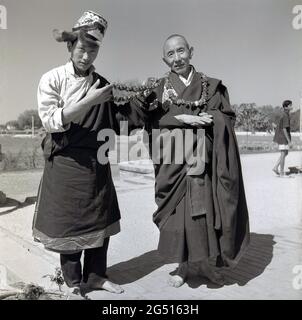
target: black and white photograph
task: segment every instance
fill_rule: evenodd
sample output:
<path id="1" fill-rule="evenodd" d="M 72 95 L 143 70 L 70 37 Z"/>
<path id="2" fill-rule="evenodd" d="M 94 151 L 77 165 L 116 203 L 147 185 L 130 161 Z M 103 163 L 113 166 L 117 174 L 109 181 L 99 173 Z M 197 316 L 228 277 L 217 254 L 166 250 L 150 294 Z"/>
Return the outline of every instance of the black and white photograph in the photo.
<path id="1" fill-rule="evenodd" d="M 144 310 L 144 314 L 202 314 L 200 306 L 193 307 L 193 301 L 210 300 L 302 300 L 302 0 L 50 0 L 0 0 L 0 300 L 84 300 L 111 301 L 108 306 L 99 309 L 99 316 L 143 316 L 143 311 L 133 307 L 119 309 L 114 303 L 137 301 L 172 301 L 161 308 Z M 177 309 L 173 307 L 173 301 L 178 301 Z"/>

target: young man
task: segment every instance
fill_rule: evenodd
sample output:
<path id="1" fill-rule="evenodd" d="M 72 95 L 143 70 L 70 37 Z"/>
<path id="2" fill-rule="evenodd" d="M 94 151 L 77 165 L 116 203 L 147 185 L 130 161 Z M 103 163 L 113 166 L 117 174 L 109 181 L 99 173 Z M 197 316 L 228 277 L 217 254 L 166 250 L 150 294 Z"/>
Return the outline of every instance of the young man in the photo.
<path id="1" fill-rule="evenodd" d="M 290 121 L 290 111 L 292 108 L 292 101 L 286 99 L 283 103 L 283 113 L 280 119 L 276 129 L 273 141 L 277 143 L 281 154 L 276 164 L 273 169 L 273 170 L 278 176 L 283 177 L 284 177 L 284 173 L 285 159 L 288 154 L 291 144 Z M 279 168 L 280 166 L 280 170 L 279 172 Z"/>
<path id="2" fill-rule="evenodd" d="M 71 32 L 65 32 L 55 31 L 56 40 L 66 42 L 71 59 L 64 65 L 54 69 L 43 75 L 39 84 L 38 93 L 38 111 L 43 124 L 48 133 L 43 142 L 43 149 L 45 157 L 45 167 L 39 190 L 33 225 L 33 233 L 35 240 L 42 242 L 46 249 L 60 253 L 61 268 L 67 286 L 78 291 L 81 284 L 85 284 L 90 289 L 102 289 L 115 293 L 122 293 L 123 289 L 106 278 L 106 262 L 109 237 L 120 232 L 119 222 L 120 214 L 117 198 L 111 175 L 110 164 L 100 165 L 97 160 L 97 151 L 101 144 L 97 139 L 98 132 L 104 128 L 115 128 L 116 124 L 109 101 L 112 97 L 112 86 L 108 84 L 107 80 L 95 73 L 93 63 L 98 55 L 99 47 L 107 27 L 107 21 L 96 13 L 90 11 L 84 13 Z M 81 260 L 82 251 L 84 254 L 84 263 L 82 271 Z"/>
<path id="3" fill-rule="evenodd" d="M 163 162 L 164 157 L 160 156 L 161 161 L 154 163 L 155 175 L 155 197 L 158 208 L 152 218 L 160 230 L 158 250 L 168 263 L 175 262 L 179 263 L 178 271 L 169 279 L 170 286 L 179 287 L 186 281 L 190 265 L 198 268 L 201 273 L 215 283 L 224 284 L 224 278 L 215 270 L 215 266 L 235 266 L 249 243 L 249 221 L 241 170 L 240 158 L 233 126 L 235 115 L 230 106 L 226 87 L 219 80 L 207 77 L 197 71 L 190 63 L 194 51 L 183 36 L 175 34 L 166 39 L 163 48 L 163 60 L 170 69 L 168 75 L 161 79 L 158 87 L 146 97 L 148 107 L 135 110 L 128 106 L 120 109 L 126 119 L 128 117 L 130 127 L 144 126 L 149 134 L 149 145 L 153 161 L 156 157 L 154 153 L 164 154 L 167 147 L 166 140 L 171 146 L 171 164 Z M 205 132 L 204 140 L 205 148 L 201 153 L 199 170 L 192 171 L 185 158 L 179 163 L 180 150 L 183 146 L 177 144 L 173 136 L 177 130 L 185 135 L 187 130 L 193 131 L 193 144 L 189 152 L 197 154 L 198 128 L 203 128 Z M 154 149 L 154 128 L 163 132 L 163 144 Z"/>

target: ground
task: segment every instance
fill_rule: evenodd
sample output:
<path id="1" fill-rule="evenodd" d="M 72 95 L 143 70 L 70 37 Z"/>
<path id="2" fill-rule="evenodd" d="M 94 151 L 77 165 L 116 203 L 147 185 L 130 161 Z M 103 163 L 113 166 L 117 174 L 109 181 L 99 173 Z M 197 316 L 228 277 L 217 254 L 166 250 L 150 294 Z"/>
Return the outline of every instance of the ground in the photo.
<path id="1" fill-rule="evenodd" d="M 102 291 L 96 291 L 89 294 L 90 299 L 258 299 L 302 299 L 302 280 L 297 272 L 302 264 L 302 206 L 301 199 L 302 175 L 295 175 L 291 178 L 280 178 L 275 176 L 271 169 L 278 157 L 278 153 L 241 155 L 245 186 L 250 217 L 251 232 L 251 244 L 247 252 L 236 269 L 224 272 L 228 283 L 222 288 L 215 287 L 202 278 L 194 277 L 181 288 L 176 289 L 167 286 L 167 274 L 175 269 L 176 264 L 164 265 L 156 251 L 159 232 L 152 222 L 152 214 L 155 208 L 154 197 L 154 180 L 151 174 L 137 174 L 121 171 L 119 176 L 115 174 L 115 180 L 122 216 L 121 224 L 122 232 L 111 238 L 108 255 L 108 275 L 115 281 L 124 287 L 125 293 L 119 296 Z M 1 189 L 12 199 L 7 207 L 0 208 L 0 264 L 5 265 L 8 271 L 9 281 L 22 280 L 46 285 L 47 279 L 41 277 L 46 274 L 53 274 L 55 269 L 59 264 L 58 255 L 44 251 L 42 246 L 33 242 L 31 235 L 31 226 L 34 207 L 31 197 L 35 197 L 42 171 L 1 173 Z M 290 152 L 285 166 L 301 166 L 302 162 L 301 152 Z M 15 208 L 17 201 L 21 202 L 21 208 Z"/>

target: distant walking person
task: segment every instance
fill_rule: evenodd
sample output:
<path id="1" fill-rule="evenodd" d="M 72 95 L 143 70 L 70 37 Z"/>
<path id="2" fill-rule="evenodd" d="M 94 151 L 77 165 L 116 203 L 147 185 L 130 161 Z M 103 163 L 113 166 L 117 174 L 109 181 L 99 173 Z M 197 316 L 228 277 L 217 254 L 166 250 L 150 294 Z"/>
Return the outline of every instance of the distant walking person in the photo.
<path id="1" fill-rule="evenodd" d="M 273 169 L 273 170 L 278 176 L 283 177 L 284 177 L 284 173 L 285 159 L 288 154 L 289 149 L 291 145 L 290 121 L 290 111 L 292 108 L 292 101 L 286 99 L 283 103 L 283 114 L 278 123 L 273 141 L 277 143 L 279 145 L 279 149 L 281 152 L 281 154 L 276 164 Z M 280 170 L 278 169 L 280 166 Z"/>

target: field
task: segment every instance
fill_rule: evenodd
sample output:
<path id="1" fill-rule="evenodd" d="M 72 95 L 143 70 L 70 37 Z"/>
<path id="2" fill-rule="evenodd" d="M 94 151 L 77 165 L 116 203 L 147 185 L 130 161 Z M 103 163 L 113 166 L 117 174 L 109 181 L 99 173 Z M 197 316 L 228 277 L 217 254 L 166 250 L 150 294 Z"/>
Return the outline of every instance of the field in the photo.
<path id="1" fill-rule="evenodd" d="M 0 171 L 14 170 L 37 169 L 43 168 L 44 162 L 41 146 L 42 137 L 40 136 L 33 138 L 30 136 L 20 136 L 0 135 L 0 142 L 2 154 L 2 160 L 0 156 Z M 237 137 L 240 153 L 255 153 L 272 152 L 277 151 L 277 145 L 272 142 L 274 136 L 263 134 L 253 134 L 247 135 L 244 133 L 238 133 Z M 293 144 L 293 150 L 302 150 L 302 141 L 296 133 L 292 138 Z M 125 139 L 121 140 L 125 142 Z"/>
<path id="2" fill-rule="evenodd" d="M 21 136 L 23 137 L 15 136 L 4 135 L 0 137 L 0 141 L 2 156 L 0 163 L 0 170 L 16 170 L 33 169 L 42 168 L 44 163 L 43 156 L 41 148 L 41 144 L 42 138 L 40 137 L 31 138 L 30 136 Z"/>
<path id="3" fill-rule="evenodd" d="M 254 153 L 271 152 L 278 151 L 278 145 L 275 143 L 273 143 L 273 134 L 268 135 L 259 133 L 246 135 L 248 134 L 240 132 L 236 134 L 239 147 L 241 153 Z M 293 133 L 292 136 L 293 150 L 302 150 L 302 141 L 297 133 Z"/>

